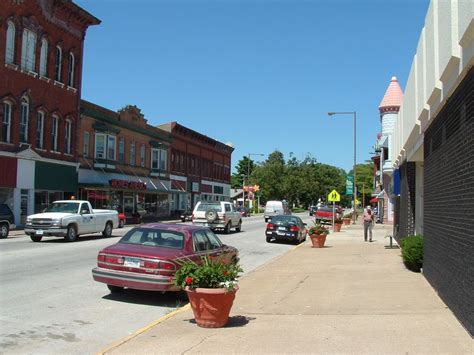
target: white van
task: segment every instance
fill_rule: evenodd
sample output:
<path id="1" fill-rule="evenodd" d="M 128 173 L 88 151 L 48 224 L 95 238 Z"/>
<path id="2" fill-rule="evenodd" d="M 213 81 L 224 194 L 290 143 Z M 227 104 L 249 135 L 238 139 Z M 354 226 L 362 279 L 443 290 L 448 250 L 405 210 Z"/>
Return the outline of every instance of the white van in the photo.
<path id="1" fill-rule="evenodd" d="M 289 208 L 288 203 L 284 200 L 282 201 L 268 201 L 265 207 L 264 214 L 264 218 L 266 223 L 272 216 L 277 215 L 291 215 L 291 212 Z"/>

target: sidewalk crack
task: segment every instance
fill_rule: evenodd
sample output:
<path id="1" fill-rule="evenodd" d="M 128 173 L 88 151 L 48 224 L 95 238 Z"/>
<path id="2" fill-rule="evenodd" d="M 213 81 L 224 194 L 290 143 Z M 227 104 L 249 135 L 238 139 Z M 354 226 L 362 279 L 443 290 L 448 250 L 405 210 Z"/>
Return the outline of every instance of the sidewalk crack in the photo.
<path id="1" fill-rule="evenodd" d="M 191 351 L 200 345 L 204 342 L 212 337 L 213 337 L 218 334 L 212 334 L 205 337 L 200 341 L 196 344 L 187 349 L 180 354 L 185 354 Z"/>

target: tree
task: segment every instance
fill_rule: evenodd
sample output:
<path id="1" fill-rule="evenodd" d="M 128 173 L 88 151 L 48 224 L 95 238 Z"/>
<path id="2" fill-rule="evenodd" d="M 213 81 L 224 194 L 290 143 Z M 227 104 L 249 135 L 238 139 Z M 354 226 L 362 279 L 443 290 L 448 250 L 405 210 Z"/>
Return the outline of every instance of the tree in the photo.
<path id="1" fill-rule="evenodd" d="M 281 200 L 286 198 L 283 187 L 283 182 L 285 174 L 285 162 L 282 152 L 276 151 L 269 155 L 267 159 L 262 163 L 256 166 L 251 177 L 251 181 L 259 185 L 260 187 L 260 194 L 263 201 L 274 200 Z"/>
<path id="2" fill-rule="evenodd" d="M 253 160 L 248 158 L 249 157 L 245 156 L 236 164 L 236 168 L 237 172 L 232 175 L 231 180 L 231 186 L 234 188 L 240 188 L 243 186 L 244 180 L 245 179 L 246 184 L 249 185 L 248 177 L 247 176 L 249 170 L 250 172 L 250 177 L 255 168 L 255 164 Z"/>
<path id="3" fill-rule="evenodd" d="M 365 164 L 356 164 L 356 176 L 357 182 L 356 182 L 358 198 L 362 203 L 365 206 L 373 193 L 373 163 L 369 163 Z M 366 201 L 362 201 L 363 192 L 365 192 Z M 353 175 L 353 169 L 348 173 Z"/>

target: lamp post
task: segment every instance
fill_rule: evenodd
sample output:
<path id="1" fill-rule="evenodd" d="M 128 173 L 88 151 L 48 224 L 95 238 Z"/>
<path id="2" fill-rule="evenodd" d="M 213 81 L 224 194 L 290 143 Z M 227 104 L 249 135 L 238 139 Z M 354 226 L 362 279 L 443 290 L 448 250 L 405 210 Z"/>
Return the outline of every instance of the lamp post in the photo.
<path id="1" fill-rule="evenodd" d="M 253 156 L 264 156 L 264 154 L 262 153 L 248 153 L 247 171 L 247 183 L 249 183 L 250 179 L 250 157 Z M 245 207 L 245 191 L 243 191 L 243 207 Z M 250 207 L 249 205 L 249 209 L 250 211 Z"/>
<path id="2" fill-rule="evenodd" d="M 353 220 L 353 224 L 357 223 L 356 222 L 356 203 L 357 195 L 356 174 L 356 111 L 349 111 L 347 112 L 328 112 L 329 117 L 330 116 L 339 115 L 353 115 L 353 123 L 354 139 L 353 137 L 354 144 L 353 151 L 354 149 L 353 166 L 353 175 L 354 187 L 353 194 L 354 192 L 353 199 L 354 209 Z"/>

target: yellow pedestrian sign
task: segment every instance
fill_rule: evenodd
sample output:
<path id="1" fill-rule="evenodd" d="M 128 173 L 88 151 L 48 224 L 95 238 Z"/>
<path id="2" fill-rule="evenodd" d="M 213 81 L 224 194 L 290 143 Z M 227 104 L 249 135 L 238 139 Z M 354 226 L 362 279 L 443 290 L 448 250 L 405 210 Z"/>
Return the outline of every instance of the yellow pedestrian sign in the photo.
<path id="1" fill-rule="evenodd" d="M 328 201 L 333 202 L 339 202 L 340 200 L 340 195 L 336 190 L 332 190 L 328 195 Z"/>

